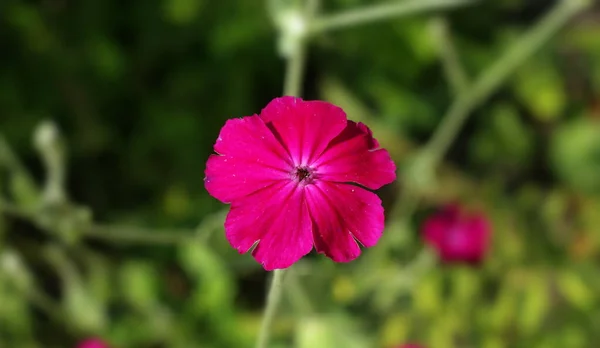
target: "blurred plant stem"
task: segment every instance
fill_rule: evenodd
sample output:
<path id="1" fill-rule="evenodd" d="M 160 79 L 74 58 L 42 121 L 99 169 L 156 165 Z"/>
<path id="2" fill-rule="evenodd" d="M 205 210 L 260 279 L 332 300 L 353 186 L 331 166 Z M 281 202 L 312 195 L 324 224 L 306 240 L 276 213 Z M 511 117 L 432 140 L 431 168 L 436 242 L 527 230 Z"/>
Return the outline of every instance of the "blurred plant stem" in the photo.
<path id="1" fill-rule="evenodd" d="M 12 204 L 8 203 L 2 199 L 0 199 L 0 213 L 6 214 L 11 216 L 16 217 L 27 220 L 33 220 L 35 216 L 31 213 Z"/>
<path id="2" fill-rule="evenodd" d="M 531 29 L 523 35 L 467 88 L 455 99 L 423 152 L 432 171 L 443 157 L 455 139 L 458 133 L 472 111 L 483 102 L 502 85 L 504 81 L 536 51 L 544 44 L 550 40 L 555 33 L 575 15 L 592 3 L 586 0 L 562 0 L 543 18 Z"/>
<path id="3" fill-rule="evenodd" d="M 22 292 L 32 305 L 47 316 L 51 320 L 64 326 L 70 333 L 78 333 L 79 329 L 67 316 L 60 304 L 46 294 L 36 282 L 31 271 L 23 261 L 21 255 L 18 251 L 8 248 L 0 250 L 0 272 L 5 274 L 18 291 Z"/>
<path id="4" fill-rule="evenodd" d="M 34 138 L 34 142 L 46 164 L 47 173 L 47 180 L 44 195 L 40 195 L 40 190 L 31 176 L 0 133 L 0 167 L 8 168 L 11 182 L 16 182 L 15 203 L 0 199 L 0 212 L 27 220 L 44 229 L 48 228 L 53 233 L 59 233 L 54 228 L 59 221 L 53 221 L 49 225 L 43 209 L 46 204 L 52 205 L 65 203 L 64 180 L 66 173 L 66 162 L 63 152 L 63 145 L 59 138 L 59 131 L 55 124 L 47 121 L 40 124 Z M 198 236 L 207 241 L 211 234 L 221 223 L 224 217 L 224 211 L 204 219 L 196 229 L 195 235 L 188 229 L 176 230 L 160 230 L 128 226 L 120 226 L 92 224 L 81 226 L 81 234 L 87 237 L 123 243 L 158 244 L 175 244 Z M 77 220 L 76 216 L 79 211 L 76 206 L 63 206 L 65 210 L 61 215 L 51 217 L 63 221 L 67 219 Z M 23 199 L 24 194 L 29 198 Z M 43 203 L 39 198 L 44 198 Z"/>
<path id="5" fill-rule="evenodd" d="M 224 210 L 205 216 L 195 229 L 194 233 L 187 229 L 148 229 L 140 227 L 111 225 L 93 225 L 83 231 L 84 236 L 100 239 L 105 239 L 111 241 L 125 243 L 156 244 L 176 244 L 190 240 L 198 239 L 203 243 L 207 243 L 215 230 L 221 227 L 228 211 Z"/>
<path id="6" fill-rule="evenodd" d="M 300 92 L 302 85 L 302 78 L 304 69 L 305 61 L 305 56 L 306 54 L 304 45 L 297 48 L 298 52 L 291 58 L 289 59 L 286 70 L 286 75 L 283 95 L 288 96 L 300 96 Z"/>
<path id="7" fill-rule="evenodd" d="M 503 54 L 470 85 L 466 79 L 453 48 L 448 40 L 448 35 L 444 22 L 434 24 L 438 41 L 442 46 L 440 52 L 450 82 L 455 89 L 456 97 L 431 139 L 425 147 L 408 167 L 404 174 L 400 197 L 390 212 L 391 220 L 388 227 L 389 231 L 404 231 L 417 207 L 423 188 L 431 185 L 435 169 L 455 139 L 458 133 L 472 111 L 494 93 L 511 74 L 545 43 L 571 18 L 591 4 L 588 0 L 562 0 L 530 30 L 523 35 Z M 378 253 L 370 253 L 371 262 L 382 261 L 387 255 L 389 250 L 399 244 L 402 233 L 387 233 Z M 361 269 L 360 274 L 367 275 L 370 269 Z M 378 292 L 387 290 L 378 287 Z"/>
<path id="8" fill-rule="evenodd" d="M 80 330 L 74 326 L 71 321 L 67 317 L 59 303 L 56 302 L 45 293 L 40 291 L 39 291 L 37 287 L 33 287 L 27 291 L 27 297 L 35 307 L 36 307 L 52 320 L 64 326 L 68 330 L 72 333 L 76 333 Z"/>
<path id="9" fill-rule="evenodd" d="M 210 215 L 205 216 L 195 230 L 196 237 L 200 239 L 202 243 L 207 244 L 214 232 L 219 228 L 223 228 L 223 221 L 225 220 L 228 210 L 226 209 Z"/>
<path id="10" fill-rule="evenodd" d="M 283 283 L 286 270 L 282 269 L 273 271 L 273 275 L 267 296 L 266 304 L 259 334 L 256 343 L 256 348 L 266 348 L 268 345 L 271 330 L 278 306 L 282 297 Z"/>
<path id="11" fill-rule="evenodd" d="M 424 274 L 430 269 L 434 267 L 437 261 L 437 256 L 431 249 L 425 248 L 408 264 L 401 267 L 401 270 L 388 271 L 386 281 L 381 281 L 381 278 L 373 280 L 381 285 L 381 290 L 371 297 L 371 302 L 374 308 L 380 312 L 390 312 L 394 311 L 394 305 L 399 298 L 416 285 Z"/>
<path id="12" fill-rule="evenodd" d="M 104 240 L 117 243 L 156 244 L 162 244 L 166 245 L 177 244 L 187 240 L 191 240 L 197 237 L 203 240 L 207 240 L 215 229 L 220 226 L 223 220 L 224 212 L 218 212 L 214 217 L 210 216 L 203 220 L 197 228 L 195 235 L 191 230 L 185 229 L 164 229 L 147 228 L 132 226 L 106 225 L 94 224 L 82 227 L 81 234 L 85 237 Z M 44 227 L 45 223 L 39 220 L 41 216 L 34 211 L 29 211 L 1 200 L 0 201 L 0 212 L 9 215 L 29 221 L 37 226 Z"/>
<path id="13" fill-rule="evenodd" d="M 295 15 L 289 16 L 295 20 L 281 27 L 281 35 L 292 41 L 289 46 L 293 47 L 285 57 L 287 61 L 285 74 L 283 95 L 301 97 L 302 91 L 305 65 L 307 37 L 306 29 L 311 24 L 320 4 L 320 0 L 308 0 L 304 9 L 298 9 Z"/>
<path id="14" fill-rule="evenodd" d="M 321 1 L 317 0 L 307 0 L 304 8 L 298 9 L 284 10 L 286 16 L 295 20 L 290 23 L 280 23 L 280 35 L 288 42 L 286 46 L 291 49 L 284 51 L 284 56 L 287 60 L 286 71 L 284 81 L 283 95 L 300 97 L 302 93 L 306 52 L 307 37 L 304 28 L 309 27 L 312 19 L 316 14 Z M 283 289 L 283 282 L 286 271 L 281 269 L 273 271 L 273 275 L 267 296 L 266 304 L 259 334 L 256 343 L 256 348 L 267 348 L 273 321 L 275 317 L 277 309 L 281 301 Z M 302 295 L 302 300 L 307 298 Z M 301 291 L 300 287 L 295 291 Z M 294 296 L 298 297 L 297 292 Z"/>
<path id="15" fill-rule="evenodd" d="M 432 37 L 434 43 L 438 49 L 438 53 L 447 79 L 456 98 L 461 97 L 465 92 L 469 86 L 469 80 L 463 67 L 460 63 L 458 54 L 453 44 L 446 19 L 440 16 L 432 19 L 430 24 Z M 398 217 L 395 223 L 402 228 L 407 228 L 410 218 L 418 208 L 419 200 L 419 192 L 413 189 L 411 185 L 406 185 L 403 189 L 403 194 L 400 195 L 400 199 L 394 206 L 390 215 L 394 217 Z M 427 166 L 429 163 L 417 159 L 412 165 L 411 170 L 408 170 L 404 181 L 410 183 L 417 181 L 422 181 L 424 185 L 431 181 L 432 174 Z M 399 244 L 392 240 L 392 244 Z M 395 236 L 400 238 L 399 234 Z"/>
<path id="16" fill-rule="evenodd" d="M 316 34 L 321 32 L 343 28 L 356 26 L 358 25 L 406 16 L 415 15 L 422 12 L 440 10 L 459 6 L 474 3 L 474 0 L 407 0 L 403 1 L 393 1 L 386 3 L 371 5 L 356 9 L 349 10 L 341 13 L 317 18 L 312 22 L 309 31 Z"/>
<path id="17" fill-rule="evenodd" d="M 83 230 L 82 232 L 84 236 L 99 239 L 107 240 L 112 242 L 125 243 L 150 244 L 162 244 L 167 245 L 180 243 L 184 241 L 193 239 L 194 237 L 190 230 L 184 229 L 179 230 L 173 229 L 167 229 L 163 230 L 157 229 L 149 229 L 140 227 L 111 225 L 98 225 L 94 224 Z"/>
<path id="18" fill-rule="evenodd" d="M 452 83 L 462 90 L 457 96 L 430 140 L 411 165 L 404 177 L 403 191 L 398 202 L 392 210 L 391 215 L 395 221 L 391 223 L 406 221 L 410 216 L 416 207 L 414 202 L 420 195 L 421 187 L 431 185 L 433 171 L 446 153 L 471 112 L 497 90 L 507 78 L 537 50 L 545 43 L 571 18 L 590 4 L 587 0 L 562 0 L 543 18 L 531 29 L 523 35 L 503 54 L 471 84 L 467 84 L 457 60 L 444 63 L 453 66 L 448 68 L 455 71 L 447 77 L 457 79 Z M 445 47 L 441 49 L 442 59 L 449 60 L 455 60 L 449 56 L 451 47 L 447 41 Z M 442 37 L 448 33 L 441 32 Z"/>
<path id="19" fill-rule="evenodd" d="M 156 244 L 176 244 L 190 240 L 197 239 L 204 243 L 208 243 L 210 238 L 214 232 L 221 227 L 226 216 L 228 210 L 223 210 L 212 214 L 205 216 L 195 229 L 194 233 L 187 229 L 167 229 L 163 230 L 157 229 L 149 229 L 131 226 L 103 225 L 93 225 L 83 231 L 84 236 L 100 239 L 105 239 L 111 241 L 125 243 Z"/>
<path id="20" fill-rule="evenodd" d="M 67 197 L 65 188 L 66 174 L 66 149 L 58 127 L 53 121 L 47 120 L 40 123 L 37 127 L 34 133 L 34 144 L 38 151 L 44 163 L 46 171 L 46 182 L 44 186 L 42 198 L 42 204 L 47 205 L 56 205 L 66 203 Z"/>
<path id="21" fill-rule="evenodd" d="M 304 317 L 310 315 L 314 313 L 314 309 L 309 298 L 304 290 L 302 282 L 300 280 L 298 269 L 296 266 L 292 271 L 288 272 L 287 278 L 288 286 L 286 290 L 291 303 L 294 308 L 299 315 Z"/>
<path id="22" fill-rule="evenodd" d="M 438 49 L 440 58 L 446 78 L 452 89 L 455 96 L 460 96 L 468 87 L 469 81 L 466 73 L 460 62 L 460 60 L 453 43 L 446 18 L 442 17 L 436 17 L 431 20 L 431 31 L 433 40 L 435 45 Z"/>
<path id="23" fill-rule="evenodd" d="M 2 134 L 0 134 L 0 168 L 5 167 L 8 171 L 10 175 L 10 188 L 19 206 L 28 208 L 32 207 L 38 202 L 39 190 L 33 178 L 20 161 Z"/>

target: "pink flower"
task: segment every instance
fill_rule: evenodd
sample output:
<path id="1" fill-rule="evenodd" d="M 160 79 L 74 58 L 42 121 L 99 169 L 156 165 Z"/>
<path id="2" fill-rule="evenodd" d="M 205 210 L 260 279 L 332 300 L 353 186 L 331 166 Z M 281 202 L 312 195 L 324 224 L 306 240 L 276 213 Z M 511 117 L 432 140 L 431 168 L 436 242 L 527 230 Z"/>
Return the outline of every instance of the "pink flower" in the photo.
<path id="1" fill-rule="evenodd" d="M 228 120 L 222 129 L 214 147 L 216 154 L 211 155 L 207 162 L 205 184 L 207 191 L 222 202 L 232 204 L 225 222 L 226 238 L 238 252 L 245 253 L 254 247 L 252 255 L 267 270 L 287 268 L 311 251 L 314 245 L 317 251 L 337 262 L 348 262 L 358 257 L 361 252 L 357 241 L 366 247 L 373 247 L 381 236 L 384 226 L 384 215 L 380 199 L 372 191 L 396 179 L 395 166 L 387 151 L 382 149 L 365 124 L 348 121 L 342 109 L 322 101 L 306 101 L 291 96 L 273 99 L 258 115 Z"/>
<path id="2" fill-rule="evenodd" d="M 98 338 L 90 338 L 80 342 L 77 346 L 77 348 L 109 348 L 108 344 L 107 344 L 102 340 Z"/>
<path id="3" fill-rule="evenodd" d="M 471 213 L 456 205 L 451 205 L 446 207 L 436 214 L 427 219 L 423 226 L 422 230 L 425 242 L 437 251 L 442 261 L 446 263 L 465 262 L 465 263 L 478 264 L 483 260 L 489 248 L 489 243 L 491 232 L 491 227 L 486 217 L 480 213 Z"/>

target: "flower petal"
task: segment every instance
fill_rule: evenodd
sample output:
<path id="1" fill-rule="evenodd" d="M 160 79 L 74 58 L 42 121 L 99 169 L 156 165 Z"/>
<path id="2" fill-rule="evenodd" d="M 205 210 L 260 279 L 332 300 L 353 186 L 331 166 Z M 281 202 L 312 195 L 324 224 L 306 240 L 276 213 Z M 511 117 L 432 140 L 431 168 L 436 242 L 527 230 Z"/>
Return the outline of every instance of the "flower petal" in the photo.
<path id="1" fill-rule="evenodd" d="M 262 111 L 260 116 L 278 135 L 282 143 L 288 150 L 296 165 L 308 165 L 314 160 L 325 150 L 332 139 L 339 135 L 346 126 L 347 118 L 343 110 L 335 105 L 321 101 L 304 101 L 300 98 L 290 97 L 283 97 L 272 100 Z"/>
<path id="2" fill-rule="evenodd" d="M 311 220 L 304 199 L 304 190 L 290 182 L 278 182 L 273 185 L 265 188 L 239 200 L 233 202 L 225 222 L 226 237 L 232 246 L 241 253 L 245 253 L 258 242 L 252 254 L 257 261 L 262 264 L 265 270 L 285 268 L 290 266 L 312 250 L 313 244 Z"/>
<path id="3" fill-rule="evenodd" d="M 214 148 L 219 155 L 210 155 L 205 172 L 205 187 L 210 194 L 223 202 L 227 203 L 261 189 L 279 180 L 290 179 L 291 163 L 289 156 L 261 118 L 257 116 L 251 116 L 238 119 L 229 119 L 221 131 Z"/>
<path id="4" fill-rule="evenodd" d="M 306 187 L 306 200 L 313 222 L 313 232 L 317 251 L 326 255 L 336 262 L 348 262 L 358 257 L 361 251 L 356 241 L 357 240 L 366 247 L 371 247 L 375 245 L 381 236 L 384 228 L 384 213 L 381 201 L 377 195 L 362 188 L 346 184 L 322 182 Z"/>
<path id="5" fill-rule="evenodd" d="M 486 216 L 475 213 L 470 217 L 466 227 L 471 233 L 470 252 L 467 260 L 471 262 L 475 263 L 482 262 L 488 252 L 491 234 L 491 229 Z"/>
<path id="6" fill-rule="evenodd" d="M 489 244 L 490 228 L 487 220 L 485 216 L 478 214 L 472 214 L 464 211 L 457 206 L 452 205 L 445 208 L 425 221 L 423 228 L 423 237 L 425 242 L 437 250 L 442 261 L 450 263 L 453 262 L 466 262 L 476 264 L 482 261 L 486 254 Z"/>
<path id="7" fill-rule="evenodd" d="M 424 238 L 425 242 L 441 252 L 444 247 L 444 238 L 446 232 L 452 226 L 453 222 L 444 216 L 440 214 L 431 217 L 426 220 L 423 225 L 422 230 L 423 240 Z"/>
<path id="8" fill-rule="evenodd" d="M 318 159 L 313 164 L 321 180 L 337 182 L 353 182 L 371 189 L 377 189 L 396 180 L 396 167 L 389 154 L 385 149 L 377 148 L 379 144 L 372 136 L 370 129 L 362 123 L 348 122 L 347 126 L 341 134 L 332 141 L 330 145 Z"/>

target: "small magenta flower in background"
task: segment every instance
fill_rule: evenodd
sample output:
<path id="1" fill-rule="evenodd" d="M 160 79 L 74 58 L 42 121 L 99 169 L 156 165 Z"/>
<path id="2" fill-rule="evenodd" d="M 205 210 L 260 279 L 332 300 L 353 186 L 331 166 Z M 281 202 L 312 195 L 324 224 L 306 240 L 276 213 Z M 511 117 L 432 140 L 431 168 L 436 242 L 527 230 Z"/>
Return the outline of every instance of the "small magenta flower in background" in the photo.
<path id="1" fill-rule="evenodd" d="M 426 243 L 436 250 L 442 262 L 449 263 L 462 263 L 478 264 L 483 261 L 489 249 L 491 233 L 491 227 L 487 218 L 484 214 L 476 212 L 470 212 L 463 208 L 457 205 L 449 205 L 427 219 L 422 227 L 422 235 Z"/>
<path id="2" fill-rule="evenodd" d="M 214 147 L 215 153 L 208 160 L 205 173 L 205 187 L 210 194 L 224 203 L 232 203 L 225 222 L 226 238 L 237 251 L 243 254 L 253 248 L 252 255 L 267 270 L 287 268 L 314 248 L 337 262 L 346 262 L 357 258 L 361 252 L 357 241 L 366 247 L 373 247 L 381 236 L 384 226 L 384 213 L 380 198 L 371 191 L 394 181 L 396 168 L 388 152 L 380 147 L 367 126 L 348 120 L 342 108 L 323 101 L 306 101 L 291 96 L 273 99 L 258 115 L 228 120 L 222 129 Z"/>
<path id="3" fill-rule="evenodd" d="M 77 346 L 77 348 L 109 348 L 109 345 L 102 340 L 98 338 L 90 338 L 80 342 Z"/>

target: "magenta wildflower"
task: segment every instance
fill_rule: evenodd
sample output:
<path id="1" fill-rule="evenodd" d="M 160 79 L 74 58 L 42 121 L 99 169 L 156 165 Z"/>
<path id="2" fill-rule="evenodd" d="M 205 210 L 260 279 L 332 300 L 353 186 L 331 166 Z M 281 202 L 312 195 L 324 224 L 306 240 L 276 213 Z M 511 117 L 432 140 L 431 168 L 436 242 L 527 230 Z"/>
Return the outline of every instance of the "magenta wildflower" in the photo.
<path id="1" fill-rule="evenodd" d="M 478 264 L 484 259 L 488 251 L 491 232 L 491 227 L 485 215 L 481 213 L 469 212 L 462 208 L 456 205 L 449 205 L 429 218 L 424 224 L 422 229 L 424 241 L 436 250 L 441 260 L 446 263 L 450 263 L 463 262 L 473 264 Z"/>
<path id="2" fill-rule="evenodd" d="M 109 345 L 102 340 L 98 338 L 90 338 L 80 342 L 77 346 L 77 348 L 109 348 Z"/>
<path id="3" fill-rule="evenodd" d="M 228 120 L 222 129 L 214 147 L 215 153 L 207 161 L 205 185 L 210 194 L 224 203 L 232 203 L 225 222 L 226 238 L 238 252 L 245 253 L 254 247 L 252 255 L 267 270 L 287 268 L 311 251 L 314 245 L 317 251 L 337 262 L 346 262 L 357 258 L 361 252 L 357 241 L 366 247 L 373 247 L 381 236 L 384 226 L 384 216 L 380 198 L 367 189 L 375 190 L 396 180 L 395 166 L 388 152 L 380 147 L 367 126 L 347 120 L 346 115 L 342 109 L 324 101 L 306 101 L 291 96 L 273 99 L 258 115 Z"/>

